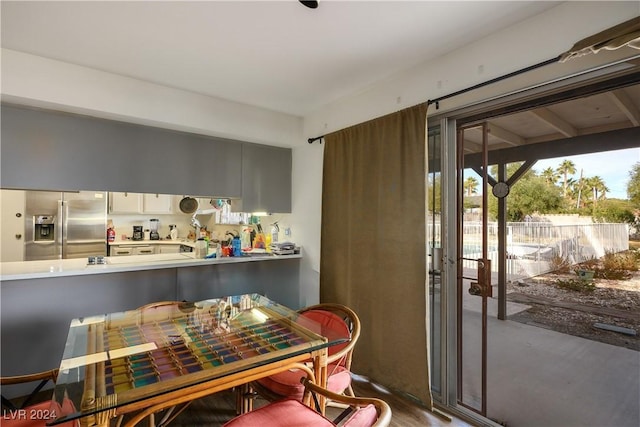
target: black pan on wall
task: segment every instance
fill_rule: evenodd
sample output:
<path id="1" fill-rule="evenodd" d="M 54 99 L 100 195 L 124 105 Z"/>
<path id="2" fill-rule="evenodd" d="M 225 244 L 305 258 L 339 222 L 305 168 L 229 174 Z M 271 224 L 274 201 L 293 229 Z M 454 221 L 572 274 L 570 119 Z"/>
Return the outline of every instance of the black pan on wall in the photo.
<path id="1" fill-rule="evenodd" d="M 180 211 L 186 214 L 192 214 L 196 212 L 198 208 L 198 202 L 195 198 L 189 197 L 187 196 L 182 199 L 179 204 Z"/>

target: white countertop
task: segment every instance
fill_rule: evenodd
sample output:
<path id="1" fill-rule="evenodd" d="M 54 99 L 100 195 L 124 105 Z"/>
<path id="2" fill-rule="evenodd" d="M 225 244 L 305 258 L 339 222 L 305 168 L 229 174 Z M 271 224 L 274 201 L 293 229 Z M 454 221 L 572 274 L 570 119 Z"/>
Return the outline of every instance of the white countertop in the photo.
<path id="1" fill-rule="evenodd" d="M 195 259 L 193 251 L 186 253 L 143 255 L 137 255 L 113 257 L 105 257 L 107 264 L 101 265 L 87 265 L 87 258 L 77 259 L 50 260 L 19 262 L 8 262 L 0 263 L 0 281 L 20 280 L 24 279 L 45 278 L 98 274 L 158 269 L 190 267 L 205 265 L 268 261 L 301 258 L 301 254 L 287 255 L 272 255 L 233 257 L 229 257 L 206 259 Z"/>
<path id="2" fill-rule="evenodd" d="M 182 238 L 183 239 L 173 240 L 166 239 L 162 240 L 133 240 L 129 239 L 125 240 L 116 240 L 112 242 L 108 242 L 109 246 L 113 246 L 116 245 L 120 246 L 127 245 L 146 245 L 150 244 L 171 245 L 183 245 L 193 247 L 195 247 L 195 241 Z"/>

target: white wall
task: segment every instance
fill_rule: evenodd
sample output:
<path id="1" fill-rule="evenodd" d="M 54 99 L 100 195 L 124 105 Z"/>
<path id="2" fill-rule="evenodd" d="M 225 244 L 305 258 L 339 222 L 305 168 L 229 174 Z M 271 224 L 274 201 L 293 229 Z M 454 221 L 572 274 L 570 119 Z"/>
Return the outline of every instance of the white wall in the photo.
<path id="1" fill-rule="evenodd" d="M 290 239 L 301 245 L 305 255 L 301 274 L 303 290 L 302 305 L 316 302 L 318 297 L 320 251 L 322 165 L 323 146 L 317 142 L 309 146 L 305 139 L 333 131 L 459 90 L 504 74 L 557 56 L 582 38 L 638 15 L 638 2 L 603 2 L 566 2 L 553 9 L 466 47 L 397 75 L 364 91 L 331 104 L 304 118 L 283 114 L 220 99 L 213 98 L 10 50 L 2 49 L 2 96 L 5 100 L 186 131 L 267 144 L 293 147 L 293 213 L 288 220 L 292 233 Z M 530 85 L 532 81 L 543 81 L 591 67 L 595 63 L 604 63 L 625 54 L 619 51 L 579 59 L 563 65 L 551 67 L 441 103 L 443 111 Z M 483 72 L 479 72 L 478 65 L 483 65 Z"/>

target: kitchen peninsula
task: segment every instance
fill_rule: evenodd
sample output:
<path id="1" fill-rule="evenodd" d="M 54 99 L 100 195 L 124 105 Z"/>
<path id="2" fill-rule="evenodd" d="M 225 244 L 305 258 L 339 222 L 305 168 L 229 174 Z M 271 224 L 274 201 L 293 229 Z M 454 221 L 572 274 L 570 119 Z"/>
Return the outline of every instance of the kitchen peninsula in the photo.
<path id="1" fill-rule="evenodd" d="M 195 259 L 192 252 L 186 253 L 107 257 L 105 265 L 87 265 L 87 259 L 72 259 L 0 263 L 2 347 L 13 350 L 3 353 L 3 365 L 8 369 L 6 375 L 40 371 L 57 367 L 71 319 L 105 313 L 134 309 L 150 302 L 168 300 L 196 301 L 228 295 L 258 293 L 293 308 L 300 308 L 300 254 L 227 257 L 216 259 Z"/>

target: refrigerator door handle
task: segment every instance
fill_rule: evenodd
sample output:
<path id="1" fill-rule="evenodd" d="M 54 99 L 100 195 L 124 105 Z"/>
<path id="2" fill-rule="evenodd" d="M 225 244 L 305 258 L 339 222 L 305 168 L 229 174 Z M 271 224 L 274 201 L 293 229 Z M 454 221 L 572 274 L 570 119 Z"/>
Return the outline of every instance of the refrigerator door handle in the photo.
<path id="1" fill-rule="evenodd" d="M 66 213 L 63 214 L 65 206 L 63 200 L 58 200 L 58 209 L 56 221 L 56 240 L 58 256 L 59 259 L 65 259 L 64 248 L 64 243 L 67 237 L 66 235 L 67 229 L 65 222 L 66 222 Z"/>

